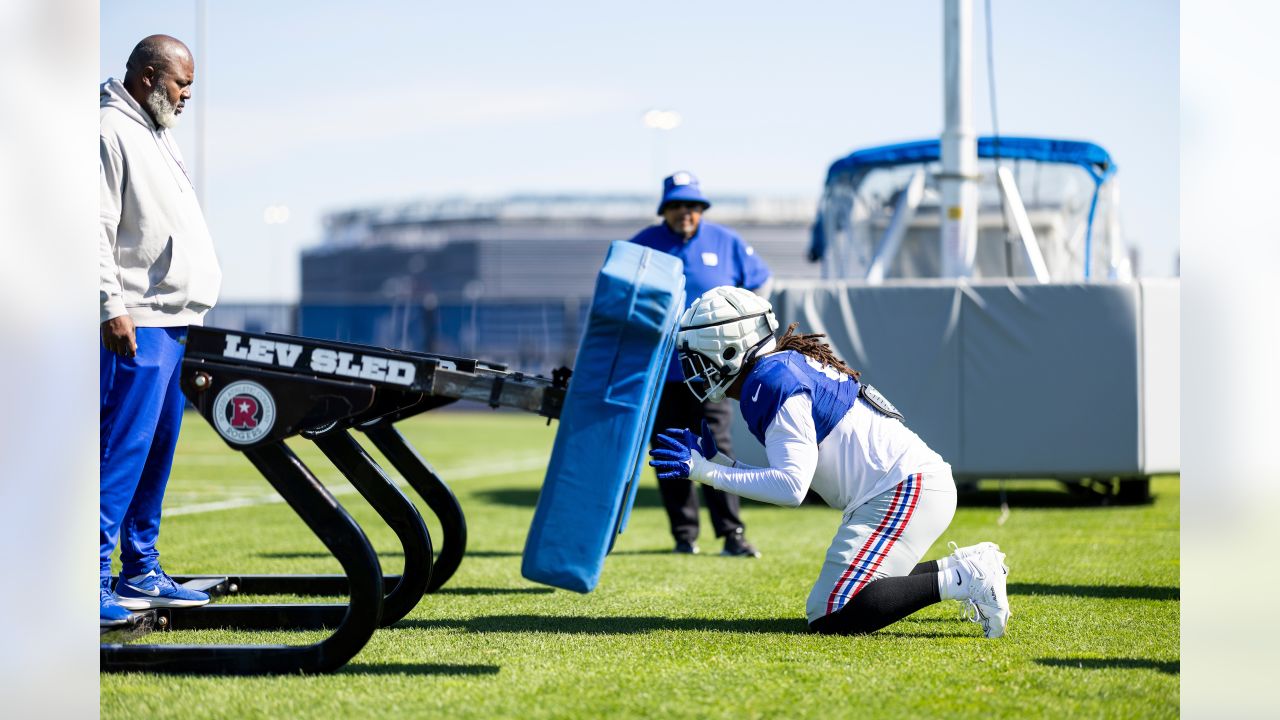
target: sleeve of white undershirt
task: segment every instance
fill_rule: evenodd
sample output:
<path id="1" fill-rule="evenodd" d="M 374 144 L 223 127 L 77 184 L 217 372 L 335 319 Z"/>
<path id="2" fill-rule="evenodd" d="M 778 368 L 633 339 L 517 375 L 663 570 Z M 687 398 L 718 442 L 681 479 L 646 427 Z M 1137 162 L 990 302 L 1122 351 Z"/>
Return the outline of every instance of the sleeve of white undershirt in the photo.
<path id="1" fill-rule="evenodd" d="M 810 396 L 800 392 L 786 400 L 765 432 L 766 450 L 770 465 L 762 468 L 738 463 L 731 467 L 720 466 L 695 456 L 690 478 L 711 485 L 718 489 L 744 497 L 783 506 L 799 506 L 806 496 L 817 465 L 818 451 Z"/>

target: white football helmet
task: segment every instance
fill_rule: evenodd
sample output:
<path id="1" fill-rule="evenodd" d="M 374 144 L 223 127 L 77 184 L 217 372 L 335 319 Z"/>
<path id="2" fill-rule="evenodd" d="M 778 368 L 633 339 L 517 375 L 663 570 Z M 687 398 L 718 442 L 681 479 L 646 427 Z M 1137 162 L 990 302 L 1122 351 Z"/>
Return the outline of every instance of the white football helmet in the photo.
<path id="1" fill-rule="evenodd" d="M 769 352 L 777 345 L 773 335 L 779 326 L 769 301 L 745 289 L 729 286 L 721 286 L 709 290 L 696 300 L 682 315 L 676 340 L 686 384 L 700 401 L 719 401 L 724 399 L 726 390 L 754 357 Z"/>

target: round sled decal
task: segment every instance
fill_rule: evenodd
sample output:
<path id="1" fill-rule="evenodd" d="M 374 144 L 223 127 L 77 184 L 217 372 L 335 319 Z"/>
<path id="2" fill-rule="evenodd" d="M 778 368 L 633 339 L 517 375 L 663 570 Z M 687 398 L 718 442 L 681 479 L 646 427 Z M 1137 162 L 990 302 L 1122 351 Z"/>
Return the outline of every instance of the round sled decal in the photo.
<path id="1" fill-rule="evenodd" d="M 251 381 L 238 381 L 230 384 L 220 391 L 215 400 L 212 414 L 216 430 L 228 441 L 235 444 L 246 445 L 259 441 L 269 433 L 276 419 L 276 408 L 273 398 L 263 386 Z"/>

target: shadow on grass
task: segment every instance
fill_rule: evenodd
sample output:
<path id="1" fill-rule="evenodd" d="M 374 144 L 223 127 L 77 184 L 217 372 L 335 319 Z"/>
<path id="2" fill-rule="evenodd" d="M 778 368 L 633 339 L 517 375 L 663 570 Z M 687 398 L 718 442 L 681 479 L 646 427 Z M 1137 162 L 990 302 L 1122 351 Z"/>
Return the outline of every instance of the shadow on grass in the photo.
<path id="1" fill-rule="evenodd" d="M 535 587 L 501 588 L 459 587 L 444 587 L 431 594 L 438 595 L 453 595 L 476 596 L 518 594 L 550 594 L 554 592 L 553 588 Z"/>
<path id="2" fill-rule="evenodd" d="M 256 557 L 267 559 L 319 559 L 332 558 L 333 554 L 325 551 L 293 551 L 291 552 L 265 552 L 255 553 Z M 505 557 L 519 557 L 523 554 L 518 551 L 501 551 L 467 550 L 464 557 L 482 558 Z M 403 557 L 403 551 L 399 550 L 391 551 L 383 551 L 379 550 L 377 555 L 388 557 Z"/>
<path id="3" fill-rule="evenodd" d="M 1030 595 L 1054 595 L 1111 599 L 1164 600 L 1180 600 L 1180 587 L 1148 586 L 1067 585 L 1031 583 L 1008 583 L 1009 594 Z"/>
<path id="4" fill-rule="evenodd" d="M 310 552 L 264 552 L 255 554 L 257 558 L 272 559 L 321 559 L 332 558 L 333 554 L 322 551 Z M 486 550 L 467 550 L 464 558 L 503 558 L 522 557 L 522 552 L 518 551 Z M 623 550 L 615 550 L 609 555 L 675 555 L 672 548 L 658 548 Z M 384 557 L 403 557 L 403 551 L 378 551 L 378 555 Z"/>
<path id="5" fill-rule="evenodd" d="M 1033 509 L 1121 507 L 1140 507 L 1151 503 L 1127 504 L 1118 503 L 1113 499 L 1105 501 L 1099 496 L 1072 493 L 1059 489 L 1061 486 L 1045 480 L 1045 490 L 1020 488 L 1008 491 L 1005 496 L 1011 510 L 1023 509 Z M 957 503 L 959 507 L 1000 508 L 1002 503 L 1001 495 L 998 489 L 994 487 L 959 493 Z"/>
<path id="6" fill-rule="evenodd" d="M 333 553 L 323 551 L 302 551 L 280 552 L 263 552 L 255 553 L 255 557 L 270 559 L 317 559 L 334 558 Z M 378 555 L 392 557 L 403 557 L 403 551 L 378 551 Z"/>
<path id="7" fill-rule="evenodd" d="M 345 666 L 336 673 L 340 675 L 417 675 L 462 676 L 497 675 L 501 667 L 493 665 L 435 664 L 394 663 L 386 664 L 363 664 L 353 663 Z"/>
<path id="8" fill-rule="evenodd" d="M 265 552 L 255 553 L 254 556 L 261 559 L 282 560 L 317 559 L 333 559 L 333 554 L 323 551 L 298 551 L 294 552 Z M 464 557 L 474 559 L 513 558 L 520 558 L 524 554 L 520 551 L 486 550 L 466 550 Z M 610 556 L 674 556 L 675 554 L 671 548 L 663 547 L 661 548 L 645 548 L 626 550 L 615 550 L 609 553 Z M 403 558 L 403 551 L 376 551 L 380 557 L 391 558 Z M 391 568 L 388 572 L 398 573 L 399 569 Z M 718 554 L 712 550 L 711 555 Z"/>
<path id="9" fill-rule="evenodd" d="M 720 619 L 702 618 L 630 617 L 555 617 L 524 615 L 486 616 L 463 620 L 403 620 L 395 624 L 397 628 L 435 629 L 440 628 L 458 628 L 477 633 L 556 633 L 612 635 L 640 634 L 666 630 L 685 631 L 777 633 L 792 634 L 809 634 L 807 623 L 801 618 Z"/>
<path id="10" fill-rule="evenodd" d="M 608 554 L 611 556 L 620 555 L 663 555 L 678 556 L 671 548 L 657 548 L 655 549 L 616 550 Z"/>
<path id="11" fill-rule="evenodd" d="M 1105 501 L 1099 496 L 1085 493 L 1071 493 L 1046 480 L 1044 490 L 1019 488 L 1007 491 L 1005 497 L 1012 509 L 1068 509 L 1111 506 L 1128 507 L 1133 505 L 1118 504 L 1113 498 Z M 478 500 L 500 505 L 532 508 L 536 505 L 540 490 L 531 488 L 501 488 L 476 491 L 474 495 Z M 992 487 L 961 493 L 958 497 L 959 507 L 1000 508 L 1002 500 L 998 487 Z M 662 508 L 663 504 L 657 487 L 650 484 L 642 484 L 637 492 L 634 508 Z M 825 504 L 815 498 L 806 501 L 803 507 L 825 508 Z M 744 504 L 761 504 L 743 499 Z"/>
<path id="12" fill-rule="evenodd" d="M 1075 669 L 1105 670 L 1118 669 L 1151 669 L 1167 674 L 1180 674 L 1180 661 L 1160 661 L 1138 658 L 1104 658 L 1100 659 L 1072 658 L 1037 658 L 1035 662 L 1042 665 Z"/>
<path id="13" fill-rule="evenodd" d="M 474 495 L 477 499 L 496 504 L 520 507 L 535 507 L 539 494 L 539 489 L 519 488 L 500 488 L 498 489 L 476 491 Z M 650 507 L 659 508 L 663 507 L 660 495 L 656 487 L 642 484 L 637 491 L 634 507 Z"/>

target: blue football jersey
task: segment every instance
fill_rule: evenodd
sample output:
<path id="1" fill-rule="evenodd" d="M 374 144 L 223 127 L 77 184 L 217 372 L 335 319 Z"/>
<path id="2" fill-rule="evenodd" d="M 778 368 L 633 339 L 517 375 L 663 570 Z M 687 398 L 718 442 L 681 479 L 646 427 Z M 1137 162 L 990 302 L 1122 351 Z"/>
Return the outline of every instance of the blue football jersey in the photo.
<path id="1" fill-rule="evenodd" d="M 859 382 L 851 376 L 841 375 L 840 379 L 833 379 L 809 364 L 805 356 L 795 351 L 786 351 L 767 355 L 757 361 L 744 383 L 740 400 L 741 411 L 748 428 L 762 445 L 766 444 L 765 433 L 787 399 L 798 393 L 807 393 L 812 400 L 814 425 L 817 432 L 816 442 L 821 443 L 830 433 L 855 403 L 859 393 Z"/>

